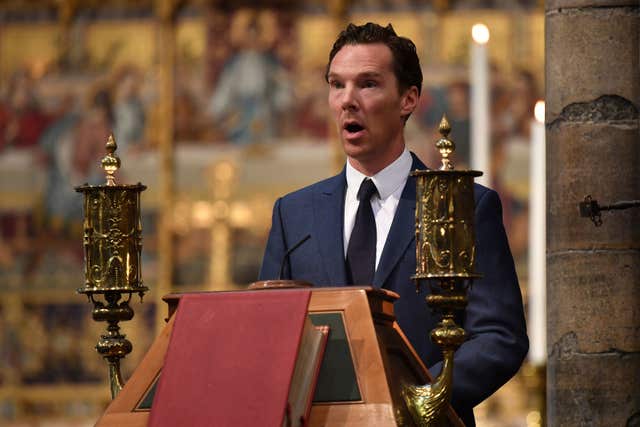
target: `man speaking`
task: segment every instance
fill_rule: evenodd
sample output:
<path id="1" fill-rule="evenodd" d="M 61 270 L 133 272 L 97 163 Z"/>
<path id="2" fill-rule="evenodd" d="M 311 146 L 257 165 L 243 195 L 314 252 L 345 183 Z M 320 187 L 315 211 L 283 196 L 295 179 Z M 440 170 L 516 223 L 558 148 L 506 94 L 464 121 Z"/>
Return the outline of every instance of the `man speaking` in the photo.
<path id="1" fill-rule="evenodd" d="M 325 77 L 329 86 L 329 104 L 347 159 L 346 165 L 340 174 L 282 197 L 275 202 L 271 229 L 260 273 L 260 280 L 278 279 L 282 260 L 289 249 L 303 241 L 290 255 L 284 277 L 309 282 L 318 286 L 371 285 L 397 292 L 400 296 L 394 307 L 398 323 L 421 358 L 434 376 L 440 372 L 442 357 L 440 349 L 428 339 L 428 332 L 435 327 L 439 319 L 426 305 L 427 286 L 417 295 L 410 277 L 415 273 L 415 217 L 416 183 L 409 171 L 427 167 L 405 147 L 404 131 L 405 123 L 417 105 L 422 85 L 422 74 L 415 46 L 409 39 L 397 36 L 392 27 L 368 23 L 361 26 L 350 24 L 339 35 L 330 53 Z M 529 349 L 520 290 L 503 224 L 500 200 L 494 190 L 475 184 L 476 271 L 484 276 L 475 281 L 468 294 L 469 304 L 460 320 L 469 338 L 455 353 L 452 405 L 467 426 L 474 426 L 473 407 L 488 397 L 516 373 Z"/>

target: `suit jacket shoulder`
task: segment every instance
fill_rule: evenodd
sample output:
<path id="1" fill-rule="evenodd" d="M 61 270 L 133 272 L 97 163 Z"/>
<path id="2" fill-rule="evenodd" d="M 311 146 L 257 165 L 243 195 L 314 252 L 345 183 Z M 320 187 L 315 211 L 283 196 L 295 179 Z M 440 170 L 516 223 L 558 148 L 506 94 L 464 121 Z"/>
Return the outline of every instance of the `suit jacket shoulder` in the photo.
<path id="1" fill-rule="evenodd" d="M 314 194 L 321 193 L 331 193 L 343 190 L 346 185 L 345 170 L 334 176 L 312 184 L 282 196 L 279 200 L 283 208 L 287 209 L 299 206 L 299 205 L 311 203 Z"/>

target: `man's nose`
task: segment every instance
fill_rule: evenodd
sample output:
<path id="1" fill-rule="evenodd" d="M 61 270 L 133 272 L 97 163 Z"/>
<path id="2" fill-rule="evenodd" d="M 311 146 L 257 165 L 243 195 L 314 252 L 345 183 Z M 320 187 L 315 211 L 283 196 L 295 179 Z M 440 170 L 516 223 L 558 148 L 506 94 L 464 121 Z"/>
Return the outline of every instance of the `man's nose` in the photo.
<path id="1" fill-rule="evenodd" d="M 358 105 L 357 96 L 355 89 L 353 85 L 346 85 L 342 94 L 342 109 L 346 111 L 347 110 L 353 111 L 358 109 Z"/>

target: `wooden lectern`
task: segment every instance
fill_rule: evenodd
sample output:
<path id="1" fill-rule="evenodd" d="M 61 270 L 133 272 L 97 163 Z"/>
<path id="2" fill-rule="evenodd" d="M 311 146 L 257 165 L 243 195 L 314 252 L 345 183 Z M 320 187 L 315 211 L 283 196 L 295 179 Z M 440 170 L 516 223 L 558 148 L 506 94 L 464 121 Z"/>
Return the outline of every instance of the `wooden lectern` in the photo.
<path id="1" fill-rule="evenodd" d="M 429 373 L 396 323 L 392 305 L 399 295 L 386 290 L 360 287 L 338 287 L 334 288 L 313 288 L 308 308 L 309 316 L 314 324 L 328 324 L 331 329 L 318 380 L 308 426 L 410 426 L 414 425 L 400 394 L 403 384 L 424 384 L 431 381 Z M 157 383 L 167 350 L 177 308 L 183 295 L 172 294 L 163 298 L 168 304 L 168 322 L 140 364 L 117 397 L 113 400 L 97 423 L 96 426 L 141 427 L 147 425 Z M 449 408 L 449 425 L 464 426 L 453 410 Z M 266 290 L 244 291 L 244 293 L 272 291 Z"/>

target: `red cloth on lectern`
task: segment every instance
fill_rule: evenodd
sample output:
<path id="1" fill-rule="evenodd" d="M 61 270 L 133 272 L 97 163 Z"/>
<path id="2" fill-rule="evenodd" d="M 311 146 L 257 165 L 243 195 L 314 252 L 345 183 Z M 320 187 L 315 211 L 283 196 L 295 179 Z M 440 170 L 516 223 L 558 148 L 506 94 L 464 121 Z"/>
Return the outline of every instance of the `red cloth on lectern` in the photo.
<path id="1" fill-rule="evenodd" d="M 178 307 L 174 326 L 152 407 L 149 423 L 151 427 L 180 426 L 281 427 L 284 419 L 290 384 L 311 292 L 307 290 L 263 290 L 257 291 L 186 295 L 182 297 Z"/>

